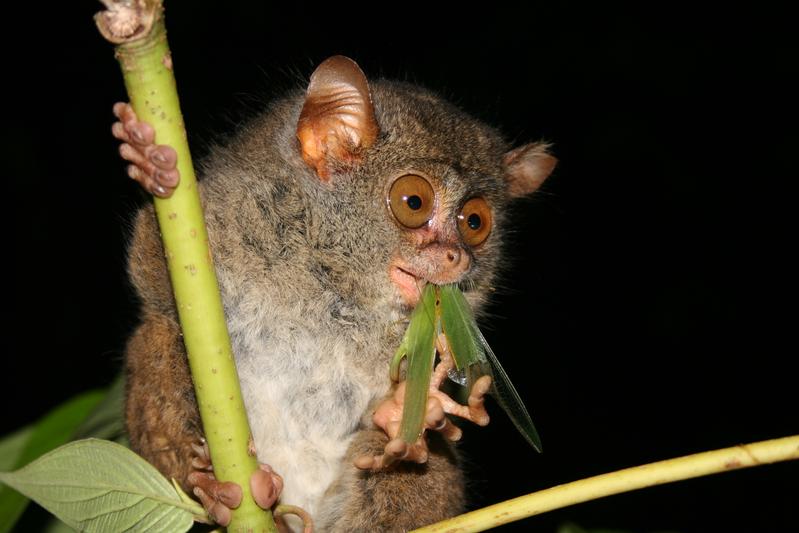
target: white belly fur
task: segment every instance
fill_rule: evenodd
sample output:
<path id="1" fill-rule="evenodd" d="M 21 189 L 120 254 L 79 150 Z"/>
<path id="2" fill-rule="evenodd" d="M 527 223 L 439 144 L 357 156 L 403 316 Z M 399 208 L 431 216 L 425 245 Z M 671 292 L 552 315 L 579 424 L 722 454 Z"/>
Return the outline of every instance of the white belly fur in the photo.
<path id="1" fill-rule="evenodd" d="M 388 385 L 387 380 L 376 380 L 352 368 L 350 352 L 355 348 L 351 341 L 338 336 L 323 338 L 313 335 L 299 323 L 289 324 L 284 322 L 280 326 L 255 328 L 231 328 L 241 385 L 259 461 L 268 464 L 283 477 L 285 485 L 280 502 L 302 507 L 314 516 L 319 508 L 321 497 L 338 475 L 342 460 L 356 430 L 361 416 L 373 399 L 385 393 Z"/>

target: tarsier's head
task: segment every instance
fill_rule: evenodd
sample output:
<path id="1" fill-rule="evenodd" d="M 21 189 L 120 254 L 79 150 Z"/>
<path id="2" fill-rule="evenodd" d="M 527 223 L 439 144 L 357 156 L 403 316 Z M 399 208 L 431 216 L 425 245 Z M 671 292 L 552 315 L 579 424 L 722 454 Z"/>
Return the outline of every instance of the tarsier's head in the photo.
<path id="1" fill-rule="evenodd" d="M 370 84 L 355 62 L 340 55 L 323 62 L 312 75 L 296 130 L 303 161 L 334 194 L 328 204 L 330 213 L 340 212 L 342 218 L 357 211 L 362 227 L 352 229 L 345 245 L 358 250 L 354 253 L 370 262 L 391 285 L 397 304 L 414 307 L 425 283 L 459 283 L 466 289 L 481 293 L 490 285 L 497 264 L 507 201 L 534 192 L 555 167 L 556 159 L 547 153 L 545 144 L 528 144 L 512 150 L 496 131 L 434 95 L 413 85 L 381 81 Z"/>

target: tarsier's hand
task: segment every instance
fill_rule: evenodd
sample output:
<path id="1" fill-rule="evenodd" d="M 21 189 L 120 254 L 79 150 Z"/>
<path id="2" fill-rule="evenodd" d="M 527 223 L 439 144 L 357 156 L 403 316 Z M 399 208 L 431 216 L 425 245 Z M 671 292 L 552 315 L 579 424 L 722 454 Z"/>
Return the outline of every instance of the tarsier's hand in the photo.
<path id="1" fill-rule="evenodd" d="M 446 418 L 447 413 L 470 421 L 481 426 L 489 424 L 489 416 L 484 406 L 484 398 L 491 386 L 491 377 L 486 375 L 475 381 L 471 390 L 467 405 L 461 405 L 439 389 L 454 365 L 446 345 L 446 341 L 442 336 L 437 340 L 440 359 L 432 374 L 428 397 L 424 428 L 441 432 L 444 437 L 454 442 L 461 438 L 463 432 Z M 381 469 L 398 460 L 411 461 L 419 463 L 427 462 L 428 450 L 424 434 L 414 444 L 409 444 L 397 437 L 401 423 L 406 382 L 402 382 L 391 397 L 380 404 L 373 415 L 373 422 L 385 431 L 390 440 L 386 445 L 383 454 L 378 456 L 362 456 L 355 459 L 355 466 L 362 469 L 376 470 Z"/>
<path id="2" fill-rule="evenodd" d="M 121 157 L 132 164 L 127 169 L 129 177 L 139 182 L 142 187 L 150 193 L 163 198 L 171 196 L 179 181 L 179 173 L 176 167 L 177 163 L 177 154 L 172 147 L 165 145 L 155 145 L 155 132 L 149 124 L 139 121 L 132 107 L 126 103 L 116 103 L 112 109 L 119 121 L 114 123 L 112 127 L 112 135 L 123 142 L 119 149 Z"/>
<path id="3" fill-rule="evenodd" d="M 242 498 L 242 489 L 238 484 L 230 482 L 221 482 L 215 478 L 208 448 L 207 443 L 203 441 L 193 447 L 196 455 L 192 458 L 192 466 L 194 470 L 188 477 L 188 481 L 192 488 L 192 492 L 200 501 L 213 520 L 221 526 L 227 526 L 231 520 L 231 509 L 235 509 L 240 505 Z M 270 509 L 275 503 L 284 487 L 282 477 L 275 473 L 268 465 L 259 464 L 259 469 L 253 473 L 250 479 L 250 487 L 256 503 L 263 509 Z"/>

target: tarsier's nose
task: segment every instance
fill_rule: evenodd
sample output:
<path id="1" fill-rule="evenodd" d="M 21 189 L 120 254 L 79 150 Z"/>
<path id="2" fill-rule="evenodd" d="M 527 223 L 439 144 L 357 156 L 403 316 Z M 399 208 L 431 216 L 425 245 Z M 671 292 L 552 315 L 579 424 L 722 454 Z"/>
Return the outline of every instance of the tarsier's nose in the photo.
<path id="1" fill-rule="evenodd" d="M 446 252 L 446 259 L 452 264 L 456 264 L 460 262 L 461 251 L 457 249 L 451 249 Z"/>
<path id="2" fill-rule="evenodd" d="M 437 284 L 444 284 L 459 281 L 463 274 L 467 272 L 470 266 L 470 256 L 460 246 L 447 244 L 441 244 L 437 243 L 429 245 L 424 249 L 423 254 L 428 262 L 428 280 Z"/>

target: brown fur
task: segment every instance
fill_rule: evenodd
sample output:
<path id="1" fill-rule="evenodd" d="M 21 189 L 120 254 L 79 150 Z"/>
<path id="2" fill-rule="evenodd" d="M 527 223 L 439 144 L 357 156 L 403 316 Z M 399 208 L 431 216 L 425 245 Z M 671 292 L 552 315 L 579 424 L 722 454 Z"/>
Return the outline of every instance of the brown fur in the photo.
<path id="1" fill-rule="evenodd" d="M 342 516 L 330 530 L 336 532 L 370 531 L 403 532 L 442 520 L 462 512 L 464 500 L 464 480 L 454 447 L 438 435 L 428 435 L 430 455 L 426 464 L 402 463 L 382 472 L 370 473 L 350 468 L 330 490 L 331 494 L 339 493 L 347 495 L 341 502 Z M 380 454 L 387 441 L 387 436 L 381 431 L 367 430 L 359 433 L 346 455 L 348 462 L 359 456 Z"/>
<path id="2" fill-rule="evenodd" d="M 173 319 L 153 313 L 147 314 L 127 345 L 127 386 L 126 421 L 132 448 L 168 476 L 177 479 L 185 490 L 189 489 L 186 478 L 191 471 L 190 459 L 194 454 L 191 446 L 200 442 L 202 431 L 192 383 L 178 326 Z"/>
<path id="3" fill-rule="evenodd" d="M 499 268 L 506 205 L 514 196 L 534 190 L 554 163 L 540 144 L 506 159 L 509 146 L 496 131 L 425 90 L 406 84 L 380 81 L 370 85 L 380 135 L 362 152 L 358 165 L 325 160 L 329 181 L 304 161 L 295 133 L 304 99 L 298 92 L 280 101 L 241 130 L 226 146 L 216 148 L 201 167 L 203 178 L 200 182 L 213 254 L 253 432 L 265 445 L 256 451 L 266 463 L 273 453 L 298 475 L 320 484 L 312 467 L 333 457 L 341 461 L 322 498 L 316 518 L 320 531 L 403 531 L 456 514 L 463 506 L 464 480 L 453 448 L 435 435 L 431 436 L 431 454 L 427 465 L 400 465 L 378 473 L 356 471 L 351 459 L 361 454 L 380 454 L 387 438 L 370 423 L 371 408 L 389 391 L 388 362 L 399 342 L 409 310 L 399 300 L 386 272 L 394 254 L 410 257 L 422 252 L 419 247 L 438 244 L 414 240 L 392 220 L 385 203 L 387 187 L 398 172 L 416 171 L 428 175 L 439 193 L 438 211 L 446 224 L 437 238 L 458 243 L 455 215 L 466 200 L 479 195 L 491 205 L 494 227 L 488 241 L 476 248 L 463 248 L 472 261 L 460 284 L 478 311 Z M 148 207 L 138 216 L 130 252 L 130 274 L 142 300 L 143 319 L 127 348 L 128 389 L 126 415 L 132 447 L 165 473 L 185 485 L 193 455 L 190 445 L 201 438 L 199 419 L 153 211 Z M 294 441 L 275 441 L 282 430 Z M 275 401 L 269 393 L 282 394 Z"/>

